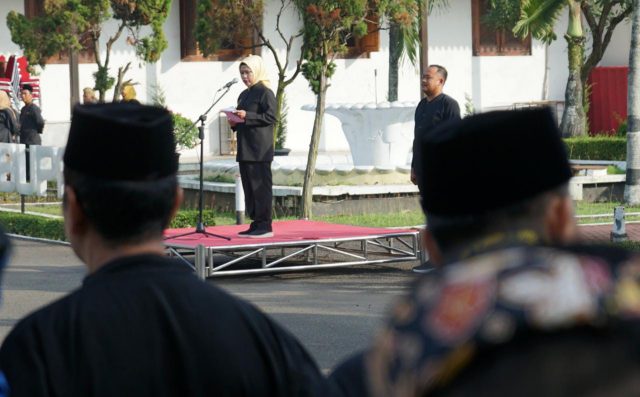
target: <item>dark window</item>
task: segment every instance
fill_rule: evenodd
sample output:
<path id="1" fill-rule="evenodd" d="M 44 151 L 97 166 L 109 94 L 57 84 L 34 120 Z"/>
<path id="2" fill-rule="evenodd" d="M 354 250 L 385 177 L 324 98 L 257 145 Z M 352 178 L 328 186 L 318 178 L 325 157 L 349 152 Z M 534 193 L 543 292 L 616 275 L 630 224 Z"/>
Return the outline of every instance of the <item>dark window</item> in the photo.
<path id="1" fill-rule="evenodd" d="M 347 39 L 347 52 L 341 55 L 340 58 L 351 58 L 368 57 L 369 53 L 379 51 L 379 27 L 377 23 L 378 19 L 377 15 L 369 18 L 367 24 L 368 32 L 365 36 L 358 38 L 352 36 Z"/>
<path id="2" fill-rule="evenodd" d="M 44 12 L 44 0 L 24 0 L 24 5 L 25 15 L 27 18 L 31 18 L 42 15 Z M 93 43 L 87 36 L 82 42 L 84 48 L 78 55 L 78 63 L 95 63 Z M 65 51 L 51 57 L 46 62 L 50 64 L 63 64 L 68 63 L 69 58 L 68 53 Z"/>
<path id="3" fill-rule="evenodd" d="M 480 56 L 503 55 L 531 55 L 531 36 L 524 39 L 516 38 L 510 30 L 502 29 L 497 30 L 488 25 L 484 21 L 484 17 L 489 7 L 489 0 L 472 0 L 472 12 L 473 56 Z"/>
<path id="4" fill-rule="evenodd" d="M 181 52 L 181 57 L 183 61 L 204 61 L 208 60 L 221 61 L 233 61 L 238 60 L 252 53 L 253 36 L 251 32 L 247 32 L 246 38 L 237 44 L 231 43 L 224 45 L 215 53 L 206 58 L 200 53 L 194 32 L 196 18 L 197 4 L 197 0 L 180 0 L 180 30 Z"/>

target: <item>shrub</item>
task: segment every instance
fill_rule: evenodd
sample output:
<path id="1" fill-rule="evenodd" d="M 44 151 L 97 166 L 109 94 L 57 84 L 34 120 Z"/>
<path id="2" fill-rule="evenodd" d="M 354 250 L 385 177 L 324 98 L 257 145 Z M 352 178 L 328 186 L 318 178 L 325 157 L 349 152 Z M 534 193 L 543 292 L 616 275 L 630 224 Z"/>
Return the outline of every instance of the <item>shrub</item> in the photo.
<path id="1" fill-rule="evenodd" d="M 199 130 L 189 119 L 177 113 L 173 113 L 174 131 L 176 139 L 176 143 L 179 149 L 191 149 L 197 146 L 199 137 Z"/>
<path id="2" fill-rule="evenodd" d="M 48 218 L 35 215 L 7 212 L 0 212 L 0 222 L 7 233 L 16 234 L 26 236 L 56 240 L 66 241 L 64 231 L 63 220 L 59 218 Z"/>
<path id="3" fill-rule="evenodd" d="M 567 138 L 564 141 L 567 147 L 567 151 L 570 159 L 577 160 L 601 160 L 622 161 L 626 161 L 626 140 L 624 137 L 610 136 L 595 136 L 591 137 Z"/>
<path id="4" fill-rule="evenodd" d="M 0 211 L 0 223 L 7 233 L 15 234 L 25 236 L 55 240 L 66 241 L 64 230 L 63 218 L 49 218 L 35 215 Z M 195 227 L 197 222 L 198 212 L 195 210 L 180 210 L 169 226 L 171 228 L 182 228 Z M 215 226 L 214 213 L 211 211 L 203 211 L 203 223 L 207 226 Z"/>
<path id="5" fill-rule="evenodd" d="M 198 214 L 198 210 L 180 210 L 176 215 L 168 228 L 182 228 L 195 227 L 197 222 Z M 213 211 L 209 211 L 205 210 L 203 213 L 203 221 L 204 225 L 209 226 L 213 226 L 216 224 L 214 215 L 215 215 Z"/>

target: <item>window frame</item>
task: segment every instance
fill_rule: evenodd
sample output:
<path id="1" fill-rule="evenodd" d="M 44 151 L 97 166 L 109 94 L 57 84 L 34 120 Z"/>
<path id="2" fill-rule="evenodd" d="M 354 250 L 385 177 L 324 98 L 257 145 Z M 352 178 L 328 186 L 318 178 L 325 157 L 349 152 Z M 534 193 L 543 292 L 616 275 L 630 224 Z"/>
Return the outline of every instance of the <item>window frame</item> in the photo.
<path id="1" fill-rule="evenodd" d="M 472 0 L 472 50 L 473 56 L 531 56 L 531 35 L 528 35 L 525 39 L 521 40 L 517 47 L 504 47 L 508 44 L 507 35 L 514 36 L 510 33 L 503 30 L 493 30 L 495 33 L 495 43 L 489 46 L 481 44 L 481 29 L 484 25 L 482 21 L 483 13 L 483 8 L 488 0 Z M 488 27 L 486 29 L 492 29 Z"/>
<path id="2" fill-rule="evenodd" d="M 219 49 L 217 52 L 206 57 L 199 51 L 194 32 L 196 17 L 196 10 L 197 0 L 179 0 L 180 45 L 180 58 L 182 62 L 201 62 L 208 61 L 231 62 L 237 61 L 249 55 L 260 53 L 260 47 L 255 46 L 257 39 L 254 32 L 248 32 L 246 40 L 243 42 L 244 46 L 230 49 Z"/>
<path id="3" fill-rule="evenodd" d="M 369 58 L 371 52 L 375 52 L 379 51 L 380 45 L 380 30 L 378 24 L 374 22 L 380 19 L 375 15 L 367 18 L 367 33 L 365 36 L 357 38 L 352 36 L 353 44 L 346 43 L 347 51 L 344 53 L 338 55 L 337 58 L 342 59 L 346 59 Z"/>

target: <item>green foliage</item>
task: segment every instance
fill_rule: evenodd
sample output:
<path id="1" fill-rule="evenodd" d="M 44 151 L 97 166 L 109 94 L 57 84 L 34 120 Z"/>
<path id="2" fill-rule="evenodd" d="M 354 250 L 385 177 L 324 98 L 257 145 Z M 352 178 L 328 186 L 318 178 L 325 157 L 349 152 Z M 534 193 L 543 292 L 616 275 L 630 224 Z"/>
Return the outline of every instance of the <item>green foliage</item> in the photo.
<path id="1" fill-rule="evenodd" d="M 489 10 L 485 15 L 484 22 L 496 30 L 512 30 L 518 21 L 521 13 L 520 7 L 521 3 L 519 1 L 507 0 L 489 0 L 490 6 Z"/>
<path id="2" fill-rule="evenodd" d="M 7 17 L 7 22 L 11 35 L 13 41 L 22 48 L 25 55 L 29 63 L 33 65 L 38 64 L 42 66 L 46 64 L 47 59 L 57 54 L 70 48 L 80 49 L 80 43 L 67 35 L 68 29 L 73 22 L 68 13 L 63 13 L 57 14 L 50 18 L 39 17 L 31 19 L 27 19 L 24 15 L 11 11 Z"/>
<path id="3" fill-rule="evenodd" d="M 619 123 L 617 128 L 615 132 L 615 135 L 619 137 L 626 137 L 628 128 L 627 124 L 627 120 L 626 118 L 622 118 L 619 114 L 615 113 L 614 116 L 615 120 Z"/>
<path id="4" fill-rule="evenodd" d="M 0 223 L 4 228 L 7 233 L 29 236 L 33 237 L 64 241 L 65 239 L 63 220 L 59 218 L 48 218 L 35 215 L 24 214 L 8 212 L 0 212 Z"/>
<path id="5" fill-rule="evenodd" d="M 197 146 L 199 135 L 199 130 L 191 120 L 178 113 L 173 113 L 174 132 L 177 146 L 182 149 L 191 149 Z"/>
<path id="6" fill-rule="evenodd" d="M 96 90 L 101 92 L 105 92 L 114 86 L 115 82 L 115 78 L 109 75 L 109 68 L 106 66 L 98 66 L 98 70 L 93 73 L 94 81 L 95 81 L 94 86 Z"/>
<path id="7" fill-rule="evenodd" d="M 172 112 L 172 114 L 176 144 L 178 149 L 191 149 L 197 146 L 199 137 L 199 130 L 191 120 L 181 115 L 181 114 Z M 167 108 L 166 103 L 166 96 L 164 91 L 161 86 L 156 84 L 151 87 L 151 95 L 152 104 L 160 107 Z"/>
<path id="8" fill-rule="evenodd" d="M 113 87 L 116 79 L 110 76 L 108 63 L 112 42 L 118 39 L 124 28 L 132 34 L 128 41 L 135 46 L 137 56 L 145 62 L 156 62 L 168 44 L 162 28 L 171 7 L 171 0 L 46 0 L 44 14 L 28 20 L 24 15 L 11 11 L 7 17 L 7 24 L 11 33 L 11 38 L 22 49 L 30 64 L 38 64 L 44 67 L 50 57 L 71 48 L 79 50 L 88 45 L 94 47 L 99 43 L 103 25 L 107 21 L 112 18 L 120 22 L 116 33 L 107 40 L 107 55 L 104 62 L 101 61 L 101 55 L 99 50 L 94 53 L 98 71 L 94 73 L 95 83 L 94 87 L 100 92 L 100 99 L 104 100 L 104 92 Z M 151 26 L 151 34 L 142 37 L 140 31 L 142 26 Z"/>
<path id="9" fill-rule="evenodd" d="M 619 137 L 597 136 L 593 137 L 583 137 L 569 138 L 563 139 L 566 145 L 569 158 L 577 160 L 601 160 L 622 161 L 626 161 L 626 139 Z"/>
<path id="10" fill-rule="evenodd" d="M 114 19 L 122 21 L 132 34 L 136 48 L 136 53 L 139 58 L 147 62 L 155 62 L 159 59 L 162 52 L 169 46 L 163 31 L 163 25 L 168 15 L 171 5 L 171 0 L 111 0 L 111 6 L 113 11 Z M 140 28 L 143 26 L 150 26 L 152 32 L 149 36 L 140 37 Z"/>
<path id="11" fill-rule="evenodd" d="M 610 165 L 608 166 L 607 167 L 607 174 L 610 175 L 615 175 L 626 174 L 626 171 L 622 169 L 615 165 Z"/>
<path id="12" fill-rule="evenodd" d="M 554 29 L 555 24 L 563 11 L 568 4 L 566 0 L 529 0 L 521 3 L 521 15 L 513 30 L 515 35 L 521 37 L 525 37 L 530 34 L 535 38 L 549 44 L 557 38 Z"/>
<path id="13" fill-rule="evenodd" d="M 50 0 L 45 2 L 44 15 L 28 19 L 23 15 L 13 11 L 7 15 L 7 25 L 10 31 L 12 41 L 20 46 L 31 65 L 39 64 L 44 67 L 49 58 L 61 52 L 72 48 L 78 50 L 82 48 L 82 43 L 93 38 L 90 32 L 109 18 L 109 0 Z"/>
<path id="14" fill-rule="evenodd" d="M 401 41 L 393 44 L 399 46 L 400 56 L 406 54 L 412 64 L 416 63 L 420 45 L 419 35 L 420 21 L 419 14 L 421 5 L 423 0 L 397 0 L 389 2 L 385 15 L 389 20 L 391 25 L 398 29 L 400 33 L 399 37 Z M 442 1 L 431 1 L 428 3 L 431 9 L 434 3 L 442 4 Z"/>
<path id="15" fill-rule="evenodd" d="M 253 21 L 261 21 L 264 8 L 262 0 L 249 1 L 243 0 L 198 0 L 197 7 L 197 18 L 194 33 L 200 50 L 204 56 L 209 56 L 230 45 L 238 47 L 244 47 L 251 44 L 246 42 L 246 37 L 251 35 Z"/>
<path id="16" fill-rule="evenodd" d="M 64 230 L 63 218 L 51 218 L 34 215 L 0 211 L 0 223 L 4 228 L 7 233 L 62 241 L 66 241 Z M 198 215 L 198 211 L 194 210 L 180 210 L 169 226 L 171 228 L 182 228 L 195 227 Z M 216 226 L 215 212 L 205 210 L 203 213 L 203 223 L 208 226 Z"/>
<path id="17" fill-rule="evenodd" d="M 180 210 L 170 224 L 168 228 L 180 228 L 195 227 L 197 222 L 198 214 L 198 210 Z M 215 216 L 215 212 L 208 210 L 203 210 L 203 221 L 204 225 L 209 226 L 216 226 Z"/>

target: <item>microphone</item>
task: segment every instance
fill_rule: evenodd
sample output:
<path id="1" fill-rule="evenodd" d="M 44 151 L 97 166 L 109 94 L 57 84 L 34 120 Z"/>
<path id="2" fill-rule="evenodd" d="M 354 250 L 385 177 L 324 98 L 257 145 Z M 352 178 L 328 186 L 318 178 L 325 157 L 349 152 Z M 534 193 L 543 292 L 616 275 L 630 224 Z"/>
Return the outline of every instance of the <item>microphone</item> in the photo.
<path id="1" fill-rule="evenodd" d="M 227 83 L 222 87 L 218 90 L 226 89 L 230 88 L 233 84 L 235 84 L 239 81 L 238 78 L 235 78 L 233 79 Z"/>

